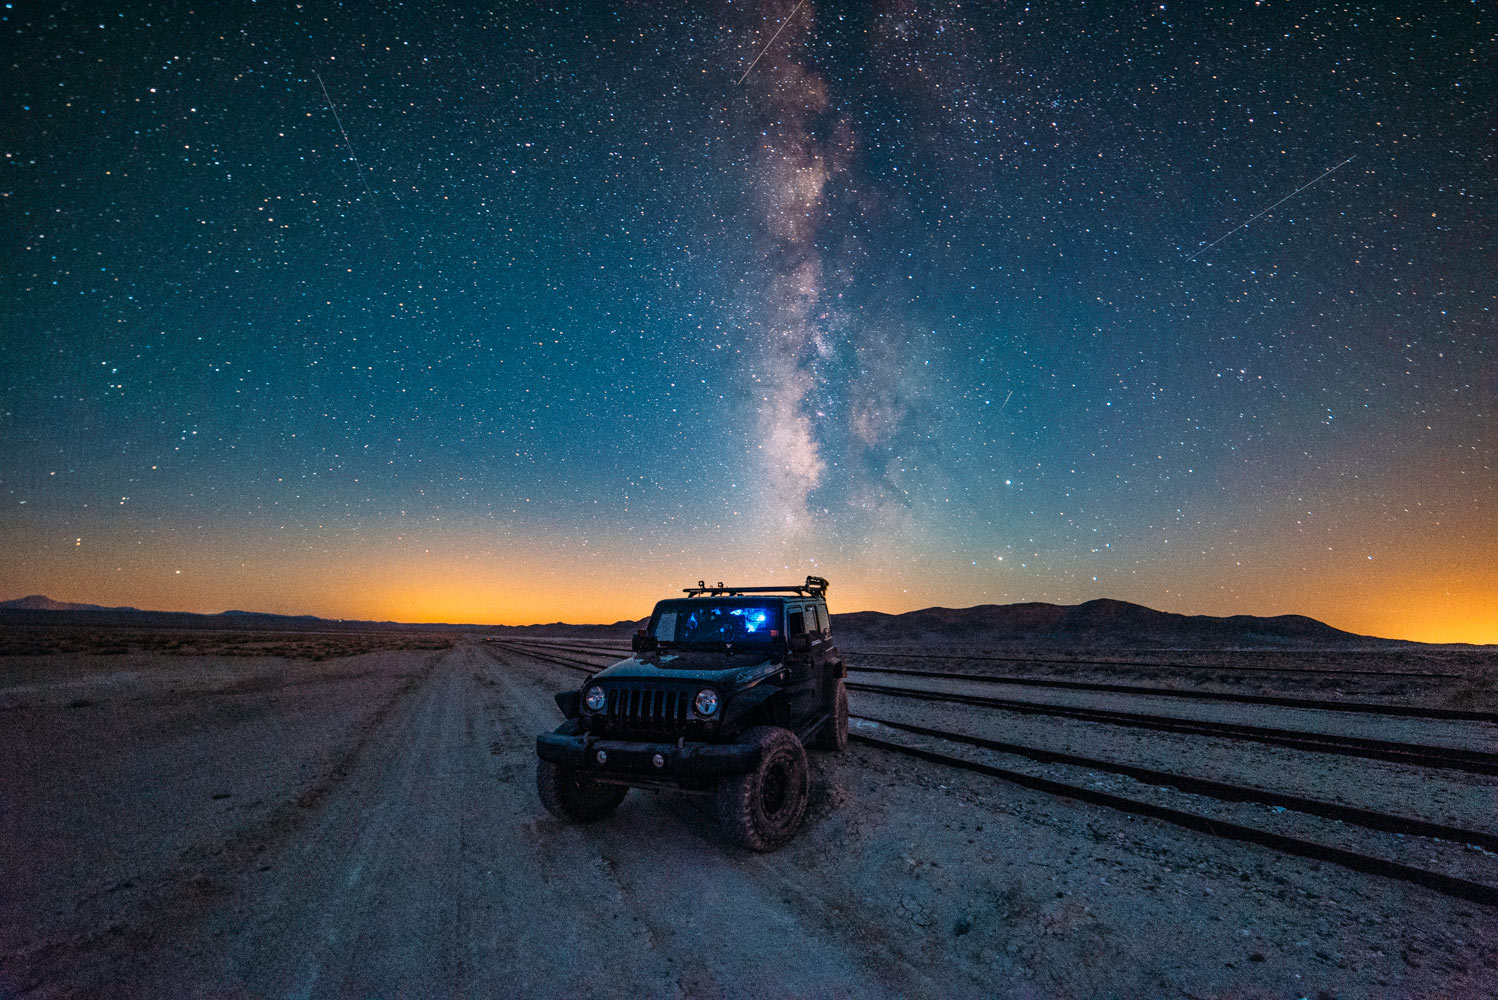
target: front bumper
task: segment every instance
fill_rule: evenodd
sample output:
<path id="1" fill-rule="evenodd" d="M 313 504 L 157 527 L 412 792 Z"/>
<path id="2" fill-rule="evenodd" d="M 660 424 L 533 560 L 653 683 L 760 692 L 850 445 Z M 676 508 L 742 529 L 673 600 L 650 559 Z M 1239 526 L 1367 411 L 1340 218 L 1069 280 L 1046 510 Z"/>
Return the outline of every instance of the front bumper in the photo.
<path id="1" fill-rule="evenodd" d="M 581 735 L 548 733 L 537 736 L 536 749 L 539 757 L 555 764 L 601 775 L 670 781 L 674 778 L 706 778 L 747 773 L 757 767 L 760 761 L 760 748 L 751 744 L 656 743 L 602 739 Z M 657 768 L 652 761 L 658 753 L 663 759 L 663 766 Z M 601 750 L 605 755 L 605 761 L 600 763 L 597 756 Z"/>

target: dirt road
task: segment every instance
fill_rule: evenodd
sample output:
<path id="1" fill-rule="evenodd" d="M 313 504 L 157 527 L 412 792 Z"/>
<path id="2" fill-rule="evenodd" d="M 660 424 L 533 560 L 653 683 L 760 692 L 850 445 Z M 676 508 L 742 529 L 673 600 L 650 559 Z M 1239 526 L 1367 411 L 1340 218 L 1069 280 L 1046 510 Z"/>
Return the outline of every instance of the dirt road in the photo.
<path id="1" fill-rule="evenodd" d="M 380 653 L 326 662 L 196 663 L 164 656 L 0 665 L 0 846 L 12 875 L 0 898 L 0 996 L 536 996 L 739 997 L 1257 995 L 1471 995 L 1498 975 L 1495 914 L 1434 895 L 902 760 L 869 748 L 814 757 L 813 803 L 806 833 L 776 855 L 754 855 L 725 845 L 705 799 L 634 792 L 611 820 L 585 828 L 561 826 L 540 808 L 533 789 L 534 735 L 560 721 L 550 695 L 576 675 L 469 643 L 441 653 Z"/>

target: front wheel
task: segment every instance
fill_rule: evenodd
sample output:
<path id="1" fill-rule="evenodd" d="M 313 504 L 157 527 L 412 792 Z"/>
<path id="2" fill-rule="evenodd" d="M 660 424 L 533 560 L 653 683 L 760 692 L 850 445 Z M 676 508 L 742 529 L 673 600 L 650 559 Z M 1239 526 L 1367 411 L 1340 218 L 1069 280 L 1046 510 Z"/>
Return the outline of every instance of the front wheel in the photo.
<path id="1" fill-rule="evenodd" d="M 600 783 L 584 778 L 575 769 L 538 759 L 536 777 L 538 795 L 543 805 L 557 818 L 570 823 L 585 823 L 599 820 L 611 814 L 622 802 L 628 791 L 627 787 Z"/>
<path id="2" fill-rule="evenodd" d="M 840 751 L 846 747 L 848 740 L 849 714 L 846 687 L 843 679 L 836 679 L 834 692 L 830 702 L 830 718 L 816 734 L 815 745 L 820 749 Z"/>
<path id="3" fill-rule="evenodd" d="M 753 771 L 720 780 L 717 792 L 718 818 L 729 837 L 742 846 L 755 851 L 767 852 L 781 847 L 796 835 L 804 818 L 809 793 L 809 767 L 805 750 L 794 734 L 780 727 L 762 726 L 747 730 L 741 737 L 742 742 L 758 744 L 761 752 L 759 764 Z"/>

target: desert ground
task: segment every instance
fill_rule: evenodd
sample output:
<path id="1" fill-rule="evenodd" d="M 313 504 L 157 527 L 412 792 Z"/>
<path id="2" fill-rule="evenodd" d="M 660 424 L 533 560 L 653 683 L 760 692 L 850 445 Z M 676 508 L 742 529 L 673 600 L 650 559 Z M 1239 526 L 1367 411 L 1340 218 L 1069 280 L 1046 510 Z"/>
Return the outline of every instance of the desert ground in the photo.
<path id="1" fill-rule="evenodd" d="M 634 790 L 613 818 L 584 827 L 562 825 L 542 809 L 533 787 L 534 737 L 561 721 L 552 692 L 577 685 L 578 674 L 472 637 L 282 637 L 277 641 L 157 646 L 141 641 L 0 656 L 0 850 L 8 884 L 0 896 L 0 997 L 1490 997 L 1498 980 L 1498 909 L 1022 787 L 855 743 L 839 754 L 814 753 L 811 812 L 803 833 L 782 851 L 761 856 L 728 846 L 716 827 L 709 799 Z M 1329 797 L 1366 786 L 1373 805 L 1496 830 L 1492 779 L 1448 775 L 1430 781 L 1375 762 L 1306 765 L 1292 753 L 1137 733 L 1112 738 L 1094 728 L 930 706 L 917 710 L 877 694 L 854 694 L 853 712 L 915 718 L 1178 768 L 1182 764 Z M 1391 847 L 1412 864 L 1426 853 L 1465 876 L 1498 882 L 1493 855 L 1456 845 Z M 1491 690 L 1477 675 L 1442 681 L 1435 703 L 1485 704 Z M 1257 690 L 1250 661 L 1222 660 L 1226 673 L 1184 682 Z M 1154 684 L 1162 678 L 1089 665 L 1066 673 Z M 1414 679 L 1385 694 L 1403 702 L 1427 695 Z M 1273 677 L 1275 691 L 1332 680 Z"/>

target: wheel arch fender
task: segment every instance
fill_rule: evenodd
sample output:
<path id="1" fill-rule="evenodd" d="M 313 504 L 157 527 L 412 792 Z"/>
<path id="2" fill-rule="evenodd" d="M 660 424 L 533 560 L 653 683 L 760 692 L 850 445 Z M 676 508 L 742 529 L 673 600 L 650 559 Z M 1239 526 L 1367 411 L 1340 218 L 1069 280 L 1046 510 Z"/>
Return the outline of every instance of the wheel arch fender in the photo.
<path id="1" fill-rule="evenodd" d="M 785 702 L 785 691 L 777 685 L 762 683 L 738 693 L 729 699 L 724 711 L 723 723 L 729 726 L 751 715 L 763 711 L 773 715 L 775 701 Z"/>

